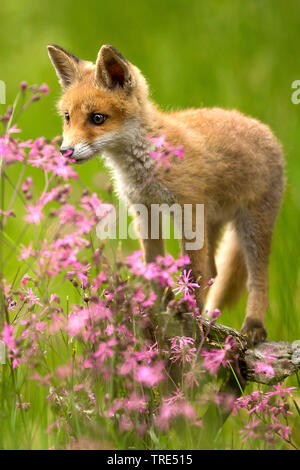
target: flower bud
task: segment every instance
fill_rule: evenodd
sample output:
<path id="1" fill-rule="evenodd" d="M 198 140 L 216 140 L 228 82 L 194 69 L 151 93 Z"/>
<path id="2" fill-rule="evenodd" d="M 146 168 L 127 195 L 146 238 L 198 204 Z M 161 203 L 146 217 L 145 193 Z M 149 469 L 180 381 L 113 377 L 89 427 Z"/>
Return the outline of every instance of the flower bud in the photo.
<path id="1" fill-rule="evenodd" d="M 33 94 L 31 100 L 32 102 L 40 100 L 40 96 L 37 94 Z"/>

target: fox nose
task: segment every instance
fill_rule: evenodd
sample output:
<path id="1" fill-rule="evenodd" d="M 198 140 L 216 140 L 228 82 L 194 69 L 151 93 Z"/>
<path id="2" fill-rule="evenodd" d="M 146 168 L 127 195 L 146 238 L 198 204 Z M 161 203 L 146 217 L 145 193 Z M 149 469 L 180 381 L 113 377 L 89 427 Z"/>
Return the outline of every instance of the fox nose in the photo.
<path id="1" fill-rule="evenodd" d="M 74 148 L 72 147 L 61 147 L 60 150 L 61 154 L 66 157 L 70 157 L 72 156 L 74 152 Z"/>

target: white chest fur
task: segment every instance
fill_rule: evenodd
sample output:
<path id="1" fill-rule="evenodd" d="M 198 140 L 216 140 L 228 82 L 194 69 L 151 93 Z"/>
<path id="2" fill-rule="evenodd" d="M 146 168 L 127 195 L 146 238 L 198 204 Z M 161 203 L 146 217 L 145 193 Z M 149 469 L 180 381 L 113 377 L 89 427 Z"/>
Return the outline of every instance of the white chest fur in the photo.
<path id="1" fill-rule="evenodd" d="M 156 169 L 157 161 L 150 156 L 150 152 L 156 150 L 153 142 L 149 141 L 143 130 L 135 123 L 131 122 L 125 124 L 121 135 L 114 141 L 114 145 L 104 151 L 104 157 L 107 165 L 112 171 L 118 193 L 120 197 L 124 197 L 132 204 L 141 203 L 146 205 L 167 203 L 172 205 L 175 201 L 174 195 L 171 192 L 156 176 Z"/>

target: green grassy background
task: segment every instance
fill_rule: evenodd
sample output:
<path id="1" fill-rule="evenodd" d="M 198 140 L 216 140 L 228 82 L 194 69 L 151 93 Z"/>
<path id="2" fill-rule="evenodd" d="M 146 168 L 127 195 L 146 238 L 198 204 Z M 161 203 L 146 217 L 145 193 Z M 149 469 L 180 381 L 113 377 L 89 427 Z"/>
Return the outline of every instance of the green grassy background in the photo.
<path id="1" fill-rule="evenodd" d="M 56 115 L 55 102 L 60 93 L 55 73 L 50 64 L 46 51 L 47 43 L 56 43 L 72 51 L 81 58 L 94 60 L 102 43 L 111 43 L 143 71 L 149 81 L 153 98 L 163 109 L 209 106 L 236 108 L 269 124 L 284 145 L 287 162 L 287 189 L 284 204 L 276 228 L 270 266 L 271 288 L 270 313 L 268 317 L 269 336 L 273 339 L 287 339 L 300 338 L 299 275 L 299 253 L 300 192 L 299 187 L 300 165 L 300 107 L 291 103 L 291 83 L 300 77 L 299 43 L 300 33 L 300 5 L 298 1 L 263 0 L 247 2 L 234 1 L 164 0 L 103 2 L 91 0 L 85 5 L 79 0 L 46 0 L 42 2 L 31 0 L 1 1 L 0 10 L 0 79 L 7 83 L 7 103 L 13 102 L 20 80 L 36 83 L 48 82 L 52 93 L 33 106 L 20 120 L 19 124 L 27 139 L 41 135 L 51 137 L 61 133 L 61 119 Z M 94 160 L 79 168 L 81 178 L 85 184 L 100 193 L 107 181 L 98 160 Z M 239 328 L 243 307 L 241 303 L 237 315 L 233 312 L 224 312 L 230 324 Z M 170 246 L 171 251 L 176 251 L 176 247 Z"/>
<path id="2" fill-rule="evenodd" d="M 0 78 L 7 83 L 7 102 L 12 102 L 21 80 L 36 83 L 48 82 L 52 93 L 33 106 L 19 121 L 26 138 L 42 135 L 50 137 L 61 133 L 61 119 L 56 115 L 55 102 L 60 93 L 55 73 L 50 64 L 46 50 L 47 43 L 57 43 L 82 58 L 94 60 L 102 43 L 111 43 L 143 71 L 149 81 L 153 99 L 164 109 L 209 106 L 236 108 L 269 124 L 284 145 L 287 162 L 287 188 L 285 200 L 275 233 L 270 267 L 271 285 L 271 311 L 268 317 L 269 336 L 273 339 L 287 339 L 300 338 L 299 276 L 299 253 L 300 192 L 299 188 L 300 166 L 300 107 L 291 103 L 291 83 L 300 77 L 299 41 L 300 37 L 300 5 L 298 1 L 263 0 L 246 2 L 232 0 L 210 2 L 195 0 L 151 0 L 142 2 L 137 0 L 106 2 L 91 0 L 85 4 L 79 0 L 16 0 L 0 2 Z M 100 193 L 106 181 L 98 160 L 94 160 L 79 168 L 80 175 L 85 184 Z M 239 328 L 244 304 L 238 308 L 238 315 L 224 312 L 230 324 Z"/>
<path id="3" fill-rule="evenodd" d="M 269 338 L 273 340 L 289 340 L 300 339 L 300 275 L 299 267 L 300 191 L 299 187 L 300 167 L 300 107 L 291 103 L 292 82 L 300 77 L 300 3 L 296 0 L 257 0 L 245 2 L 238 0 L 203 1 L 199 0 L 135 0 L 107 2 L 92 0 L 85 2 L 78 0 L 2 0 L 0 6 L 0 79 L 7 83 L 7 102 L 12 103 L 21 80 L 39 84 L 47 82 L 52 92 L 40 102 L 33 105 L 19 123 L 24 132 L 24 139 L 42 135 L 50 137 L 61 133 L 61 120 L 56 114 L 55 103 L 60 92 L 55 73 L 49 61 L 46 49 L 47 43 L 56 43 L 85 59 L 94 60 L 101 45 L 111 43 L 144 72 L 149 82 L 153 99 L 164 109 L 210 106 L 238 109 L 269 124 L 283 144 L 287 162 L 287 187 L 284 201 L 274 236 L 270 267 L 270 308 L 267 319 Z M 78 169 L 81 179 L 87 186 L 101 194 L 107 179 L 100 162 L 96 159 Z M 223 322 L 239 329 L 244 314 L 245 298 L 235 309 L 223 312 Z M 8 227 L 13 237 L 19 228 L 13 219 Z M 9 265 L 6 273 L 8 278 L 13 275 L 13 266 Z M 176 252 L 177 247 L 169 242 L 170 251 Z M 132 241 L 128 248 L 137 247 Z M 6 108 L 0 104 L 0 113 Z"/>
<path id="4" fill-rule="evenodd" d="M 13 102 L 20 80 L 35 83 L 48 82 L 52 92 L 33 106 L 20 120 L 19 124 L 27 139 L 41 135 L 51 137 L 61 132 L 61 120 L 56 114 L 55 105 L 60 89 L 46 51 L 47 43 L 57 43 L 82 58 L 94 60 L 102 43 L 111 43 L 143 71 L 149 81 L 153 98 L 164 109 L 209 106 L 236 108 L 269 124 L 284 145 L 287 162 L 287 187 L 284 204 L 276 226 L 270 268 L 270 311 L 268 315 L 269 338 L 291 340 L 300 337 L 299 270 L 300 174 L 300 107 L 291 103 L 291 83 L 300 77 L 299 43 L 300 19 L 300 5 L 298 1 L 263 0 L 247 2 L 235 1 L 164 0 L 103 2 L 91 0 L 85 4 L 79 0 L 16 0 L 0 2 L 0 79 L 7 83 L 7 103 Z M 92 189 L 100 193 L 107 181 L 100 163 L 96 159 L 79 168 L 82 181 Z M 241 303 L 234 312 L 224 312 L 224 320 L 236 327 L 240 326 L 245 304 Z M 12 233 L 18 228 L 13 220 L 9 225 Z M 170 251 L 176 252 L 176 245 L 169 244 Z M 131 242 L 128 248 L 137 246 Z"/>

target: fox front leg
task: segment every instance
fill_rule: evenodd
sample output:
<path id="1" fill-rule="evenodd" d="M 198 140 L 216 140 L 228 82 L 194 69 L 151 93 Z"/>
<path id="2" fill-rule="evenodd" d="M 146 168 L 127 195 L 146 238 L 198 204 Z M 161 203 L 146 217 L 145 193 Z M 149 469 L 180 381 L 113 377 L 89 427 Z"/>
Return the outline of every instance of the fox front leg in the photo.
<path id="1" fill-rule="evenodd" d="M 153 234 L 151 223 L 151 209 L 143 205 L 136 204 L 130 208 L 133 213 L 134 219 L 135 230 L 138 235 L 140 243 L 143 253 L 143 258 L 146 263 L 155 262 L 157 257 L 165 255 L 165 250 L 164 241 L 162 237 L 162 214 L 159 214 L 159 219 L 158 234 Z"/>
<path id="2" fill-rule="evenodd" d="M 190 261 L 190 265 L 184 267 L 183 270 L 191 270 L 191 282 L 198 283 L 200 287 L 196 287 L 194 291 L 195 296 L 200 313 L 202 312 L 205 300 L 206 291 L 205 287 L 207 283 L 207 264 L 208 248 L 206 228 L 206 223 L 204 215 L 204 211 L 200 213 L 198 210 L 199 205 L 195 204 L 191 211 L 184 213 L 182 247 L 182 253 L 188 255 Z"/>

